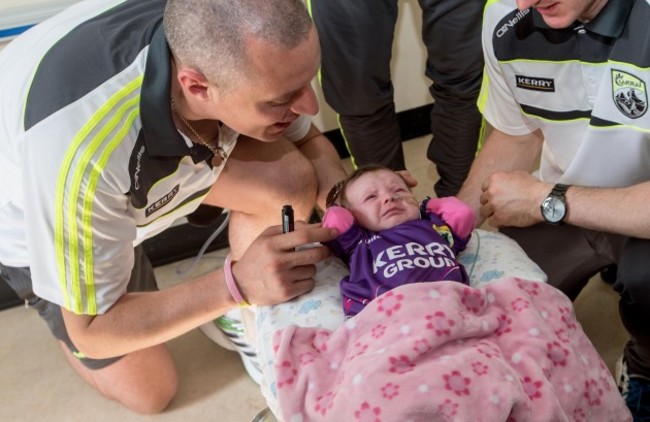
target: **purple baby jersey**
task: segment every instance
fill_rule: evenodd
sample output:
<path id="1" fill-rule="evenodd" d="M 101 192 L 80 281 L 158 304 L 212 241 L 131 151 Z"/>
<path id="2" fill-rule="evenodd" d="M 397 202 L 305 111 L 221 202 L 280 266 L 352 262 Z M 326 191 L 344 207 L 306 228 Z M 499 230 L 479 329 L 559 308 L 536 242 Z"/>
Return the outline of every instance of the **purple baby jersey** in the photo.
<path id="1" fill-rule="evenodd" d="M 410 221 L 380 232 L 372 232 L 361 228 L 355 224 L 333 241 L 326 243 L 350 268 L 350 274 L 341 280 L 341 287 L 345 315 L 349 317 L 355 315 L 362 310 L 369 301 L 398 286 L 410 283 L 449 280 L 469 284 L 469 278 L 464 268 L 456 259 L 456 254 L 465 249 L 469 238 L 459 239 L 442 220 L 435 214 L 430 213 L 422 218 Z"/>

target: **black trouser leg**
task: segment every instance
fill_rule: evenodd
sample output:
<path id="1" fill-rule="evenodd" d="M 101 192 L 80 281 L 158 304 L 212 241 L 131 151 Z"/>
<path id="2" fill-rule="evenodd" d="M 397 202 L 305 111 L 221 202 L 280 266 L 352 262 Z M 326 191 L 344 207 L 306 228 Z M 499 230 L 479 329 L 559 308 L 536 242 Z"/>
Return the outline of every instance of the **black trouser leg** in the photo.
<path id="1" fill-rule="evenodd" d="M 620 314 L 624 325 L 630 334 L 632 340 L 626 345 L 625 355 L 630 373 L 641 375 L 650 378 L 650 244 L 650 240 L 645 239 L 629 238 L 623 246 L 618 264 L 617 280 L 613 288 L 622 295 L 619 302 Z"/>
<path id="2" fill-rule="evenodd" d="M 481 40 L 482 14 L 485 0 L 419 0 L 423 18 L 422 37 L 428 53 L 426 68 L 426 75 L 433 82 L 429 89 L 434 101 L 431 113 L 431 124 L 432 138 L 426 156 L 435 163 L 440 178 L 433 188 L 439 197 L 456 195 L 468 173 L 476 153 L 478 142 L 482 135 L 483 122 L 477 104 L 482 79 L 483 63 Z"/>
<path id="3" fill-rule="evenodd" d="M 318 31 L 322 50 L 321 83 L 326 102 L 339 114 L 339 123 L 349 151 L 356 166 L 367 164 L 382 164 L 395 170 L 405 169 L 400 130 L 394 106 L 390 67 L 394 30 L 398 12 L 397 0 L 310 0 L 312 15 Z"/>

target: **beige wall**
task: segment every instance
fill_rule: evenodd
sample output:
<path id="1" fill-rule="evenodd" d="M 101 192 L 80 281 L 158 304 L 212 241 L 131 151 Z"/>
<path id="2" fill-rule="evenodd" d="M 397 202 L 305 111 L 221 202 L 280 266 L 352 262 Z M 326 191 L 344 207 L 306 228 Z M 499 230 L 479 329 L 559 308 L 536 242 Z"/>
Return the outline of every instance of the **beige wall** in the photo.
<path id="1" fill-rule="evenodd" d="M 420 39 L 421 25 L 421 15 L 417 0 L 399 0 L 400 13 L 395 34 L 395 41 L 393 52 L 392 72 L 394 76 L 393 81 L 395 88 L 395 103 L 398 111 L 414 108 L 432 102 L 428 92 L 428 81 L 424 75 L 426 51 Z M 38 16 L 45 15 L 77 0 L 0 0 L 0 24 L 10 22 L 14 19 L 24 17 L 23 13 Z M 323 131 L 337 128 L 335 113 L 327 105 L 324 100 L 318 82 L 314 81 L 314 86 L 321 104 L 321 110 L 314 119 L 315 124 Z M 0 42 L 0 50 L 4 44 Z"/>

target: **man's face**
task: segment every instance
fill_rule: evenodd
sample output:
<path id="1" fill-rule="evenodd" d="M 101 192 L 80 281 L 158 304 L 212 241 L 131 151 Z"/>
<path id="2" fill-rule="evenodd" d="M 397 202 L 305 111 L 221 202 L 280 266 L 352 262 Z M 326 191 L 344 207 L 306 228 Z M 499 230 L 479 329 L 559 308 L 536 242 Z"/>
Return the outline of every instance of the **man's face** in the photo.
<path id="1" fill-rule="evenodd" d="M 315 28 L 312 28 L 309 38 L 291 50 L 284 49 L 263 40 L 250 38 L 247 43 L 247 54 L 252 67 L 237 85 L 231 90 L 221 95 L 217 94 L 213 105 L 217 114 L 216 118 L 237 132 L 262 141 L 272 142 L 282 137 L 289 125 L 302 114 L 315 115 L 319 109 L 318 102 L 311 85 L 320 65 L 320 48 Z"/>
<path id="2" fill-rule="evenodd" d="M 345 190 L 345 205 L 353 215 L 360 226 L 375 232 L 393 227 L 408 221 L 416 219 L 420 216 L 418 203 L 402 178 L 394 172 L 389 170 L 377 170 L 365 173 L 349 183 Z"/>
<path id="3" fill-rule="evenodd" d="M 608 0 L 517 0 L 517 5 L 518 9 L 523 10 L 533 6 L 538 11 L 543 18 L 546 24 L 553 28 L 566 28 L 578 20 L 582 22 L 586 22 L 594 18 L 602 9 Z"/>

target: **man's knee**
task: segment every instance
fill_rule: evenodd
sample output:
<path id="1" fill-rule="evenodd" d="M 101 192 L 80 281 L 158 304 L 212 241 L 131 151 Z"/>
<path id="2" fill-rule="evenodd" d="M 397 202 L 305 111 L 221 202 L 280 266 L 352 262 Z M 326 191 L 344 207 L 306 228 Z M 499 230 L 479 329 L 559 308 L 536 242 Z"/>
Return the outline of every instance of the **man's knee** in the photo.
<path id="1" fill-rule="evenodd" d="M 650 241 L 643 239 L 628 238 L 625 242 L 621 251 L 617 271 L 617 278 L 614 288 L 620 293 L 629 300 L 638 303 L 642 303 L 650 305 L 650 266 L 647 265 L 647 257 L 650 256 Z"/>
<path id="2" fill-rule="evenodd" d="M 318 180 L 316 172 L 312 164 L 305 159 L 293 164 L 291 169 L 287 169 L 287 171 L 283 172 L 284 176 L 280 182 L 276 184 L 278 191 L 278 196 L 284 201 L 289 201 L 296 210 L 305 212 L 312 209 L 315 204 L 318 191 Z"/>
<path id="3" fill-rule="evenodd" d="M 157 385 L 154 389 L 147 391 L 145 395 L 140 397 L 136 400 L 131 399 L 127 402 L 124 402 L 124 405 L 135 412 L 148 415 L 161 413 L 168 408 L 172 400 L 177 395 L 178 386 L 178 382 L 171 382 L 161 385 Z"/>
<path id="4" fill-rule="evenodd" d="M 145 414 L 156 414 L 165 410 L 178 392 L 178 377 L 174 363 L 168 350 L 165 345 L 159 345 L 124 356 L 116 362 L 102 369 L 93 370 L 86 368 L 80 369 L 91 379 L 90 383 L 94 385 L 104 396 L 117 401 L 134 412 Z M 78 371 L 78 367 L 73 364 Z M 86 378 L 82 372 L 82 377 Z"/>
<path id="5" fill-rule="evenodd" d="M 650 306 L 650 267 L 636 263 L 636 265 L 619 265 L 617 271 L 617 277 L 615 286 L 615 290 L 627 297 L 631 300 L 636 303 L 642 302 Z"/>

